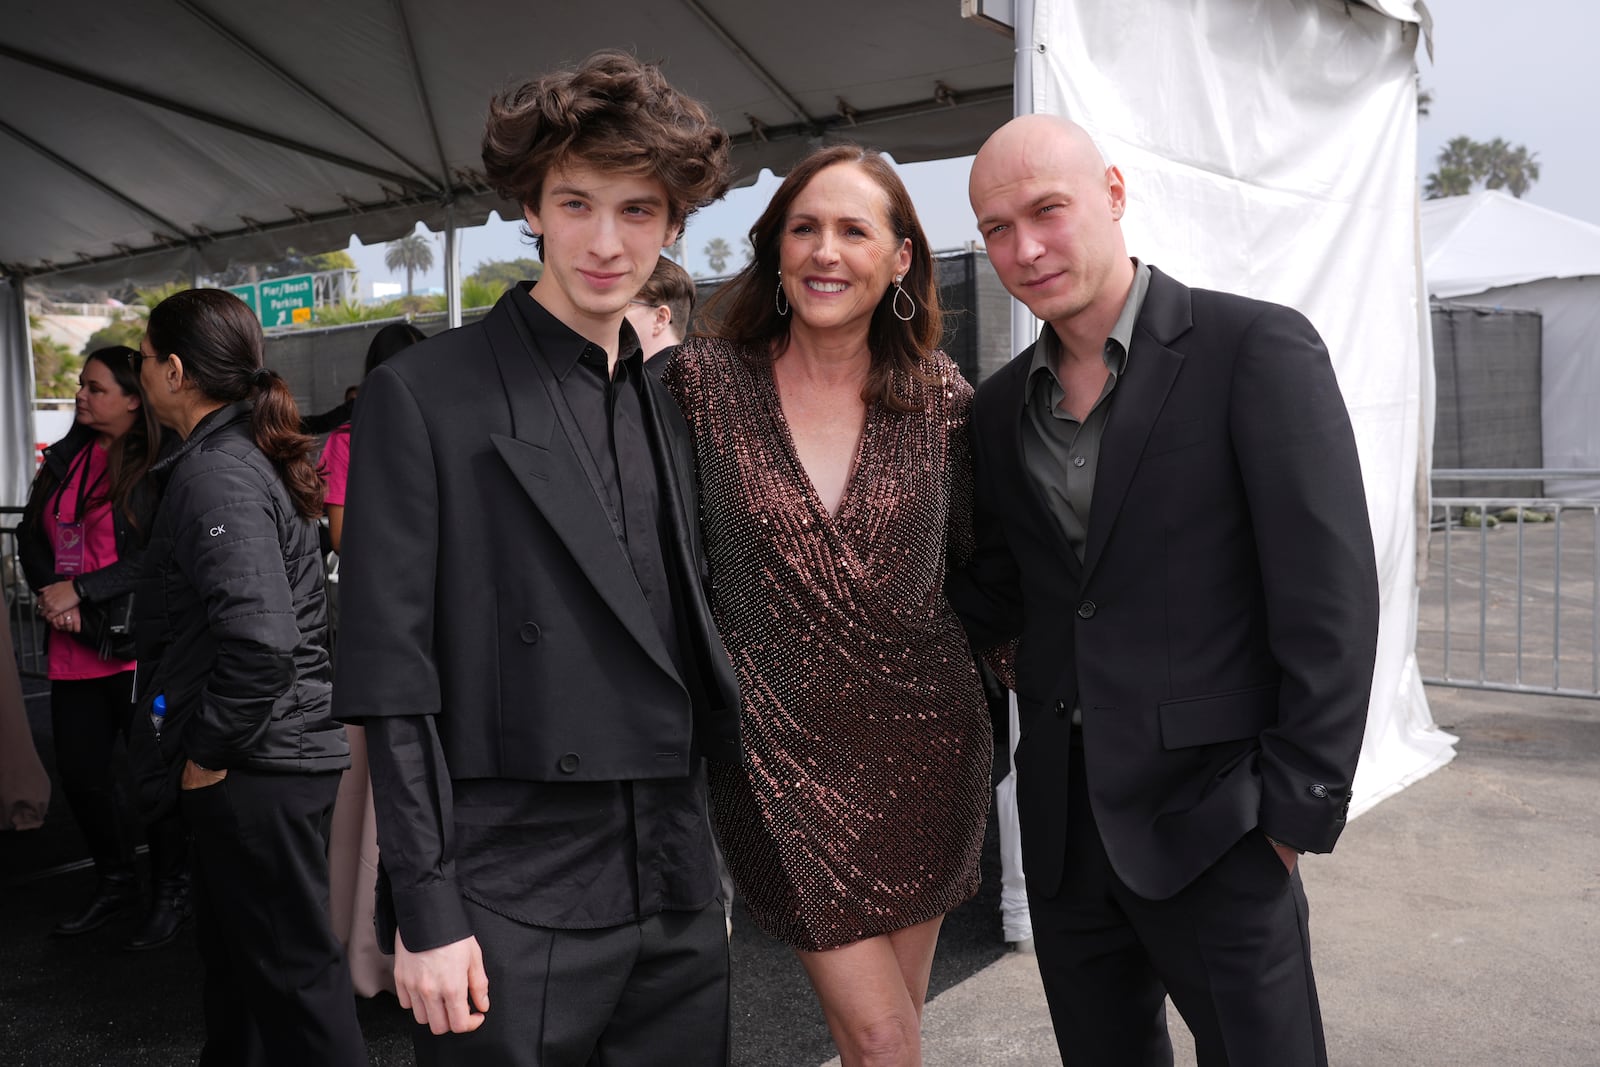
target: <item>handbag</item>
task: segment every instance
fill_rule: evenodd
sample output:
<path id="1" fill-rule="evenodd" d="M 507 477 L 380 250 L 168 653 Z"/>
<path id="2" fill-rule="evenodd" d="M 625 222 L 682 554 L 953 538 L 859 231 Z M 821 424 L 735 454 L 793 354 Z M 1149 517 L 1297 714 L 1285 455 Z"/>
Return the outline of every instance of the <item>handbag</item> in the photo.
<path id="1" fill-rule="evenodd" d="M 128 592 L 103 603 L 80 601 L 77 610 L 80 617 L 80 628 L 72 637 L 94 650 L 101 660 L 132 660 L 135 656 L 136 644 L 133 629 L 133 594 Z"/>

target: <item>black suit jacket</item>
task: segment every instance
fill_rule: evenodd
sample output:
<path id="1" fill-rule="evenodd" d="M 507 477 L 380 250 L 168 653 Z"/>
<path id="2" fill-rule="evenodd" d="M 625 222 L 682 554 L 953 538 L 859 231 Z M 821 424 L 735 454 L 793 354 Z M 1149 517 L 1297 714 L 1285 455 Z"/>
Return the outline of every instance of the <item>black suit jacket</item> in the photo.
<path id="1" fill-rule="evenodd" d="M 354 431 L 341 573 L 342 621 L 336 672 L 336 713 L 345 721 L 392 715 L 434 715 L 451 778 L 507 778 L 534 781 L 629 780 L 685 776 L 691 772 L 691 749 L 711 759 L 738 759 L 737 686 L 706 601 L 688 426 L 663 386 L 647 376 L 644 398 L 656 430 L 663 494 L 672 518 L 664 539 L 668 566 L 678 570 L 693 678 L 680 677 L 584 465 L 593 463 L 548 366 L 508 295 L 481 321 L 422 342 L 379 367 L 364 383 Z"/>
<path id="2" fill-rule="evenodd" d="M 1344 823 L 1369 700 L 1378 626 L 1378 588 L 1373 546 L 1354 434 L 1326 351 L 1310 322 L 1289 308 L 1184 286 L 1155 269 L 1105 425 L 1081 566 L 1026 472 L 1022 450 L 1025 387 L 1031 348 L 979 388 L 972 418 L 979 548 L 972 567 L 952 578 L 949 592 L 980 646 L 1020 635 L 1016 668 L 1021 727 L 1016 762 L 1024 860 L 1030 891 L 1053 896 L 1063 877 L 1070 709 L 1081 705 L 1088 793 L 1109 858 L 1124 883 L 1144 897 L 1161 900 L 1177 893 L 1252 827 L 1307 851 L 1330 851 Z"/>

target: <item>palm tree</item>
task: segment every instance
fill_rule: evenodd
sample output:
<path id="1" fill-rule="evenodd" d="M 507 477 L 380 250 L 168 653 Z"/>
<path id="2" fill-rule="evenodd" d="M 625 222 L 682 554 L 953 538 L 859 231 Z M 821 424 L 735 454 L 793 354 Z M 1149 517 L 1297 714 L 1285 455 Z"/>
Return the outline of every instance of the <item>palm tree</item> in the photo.
<path id="1" fill-rule="evenodd" d="M 1507 172 L 1506 187 L 1515 197 L 1521 198 L 1541 175 L 1536 153 L 1530 153 L 1524 145 L 1519 145 L 1513 151 L 1511 157 L 1507 162 Z"/>
<path id="2" fill-rule="evenodd" d="M 1441 171 L 1447 168 L 1463 170 L 1475 180 L 1482 172 L 1483 146 L 1466 136 L 1456 136 L 1440 152 L 1437 161 Z"/>
<path id="3" fill-rule="evenodd" d="M 1486 189 L 1504 189 L 1520 199 L 1541 176 L 1536 153 L 1529 152 L 1525 145 L 1511 146 L 1503 137 L 1480 143 L 1464 135 L 1450 140 L 1437 157 L 1438 170 L 1427 176 L 1424 192 L 1428 199 L 1468 194 L 1480 181 Z"/>
<path id="4" fill-rule="evenodd" d="M 1425 199 L 1432 199 L 1465 195 L 1471 192 L 1473 184 L 1473 175 L 1463 167 L 1441 165 L 1439 170 L 1428 175 L 1424 189 Z"/>
<path id="5" fill-rule="evenodd" d="M 1520 199 L 1539 177 L 1539 167 L 1535 153 L 1530 153 L 1524 145 L 1512 146 L 1499 137 L 1484 147 L 1485 167 L 1485 186 L 1491 189 L 1503 188 Z"/>
<path id="6" fill-rule="evenodd" d="M 718 237 L 710 240 L 704 249 L 703 254 L 707 257 L 708 263 L 712 271 L 718 274 L 723 274 L 734 251 L 723 238 Z"/>
<path id="7" fill-rule="evenodd" d="M 402 238 L 388 244 L 385 259 L 385 267 L 392 271 L 404 269 L 406 276 L 406 294 L 409 298 L 413 293 L 413 275 L 419 271 L 425 272 L 433 266 L 432 244 L 428 238 L 414 232 Z"/>

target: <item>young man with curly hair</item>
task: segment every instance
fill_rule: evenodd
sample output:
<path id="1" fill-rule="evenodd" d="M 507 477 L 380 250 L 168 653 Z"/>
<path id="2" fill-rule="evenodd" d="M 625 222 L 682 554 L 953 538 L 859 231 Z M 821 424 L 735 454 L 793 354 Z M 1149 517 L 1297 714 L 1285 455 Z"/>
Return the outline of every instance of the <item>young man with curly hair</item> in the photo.
<path id="1" fill-rule="evenodd" d="M 482 149 L 486 172 L 505 197 L 519 202 L 546 267 L 537 284 L 514 286 L 483 320 L 416 345 L 366 378 L 354 430 L 341 577 L 345 615 L 336 688 L 339 717 L 366 725 L 381 858 L 378 918 L 382 942 L 393 941 L 398 998 L 414 1013 L 419 1064 L 725 1064 L 728 1056 L 728 950 L 705 802 L 704 760 L 738 758 L 737 686 L 706 606 L 688 430 L 668 394 L 643 370 L 640 343 L 624 312 L 690 214 L 727 190 L 729 139 L 704 109 L 628 54 L 608 52 L 504 92 L 492 103 Z"/>

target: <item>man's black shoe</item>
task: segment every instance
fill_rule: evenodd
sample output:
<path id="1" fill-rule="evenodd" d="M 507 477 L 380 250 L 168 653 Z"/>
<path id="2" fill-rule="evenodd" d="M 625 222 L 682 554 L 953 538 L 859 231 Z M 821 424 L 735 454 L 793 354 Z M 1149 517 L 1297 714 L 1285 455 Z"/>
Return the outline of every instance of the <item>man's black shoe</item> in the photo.
<path id="1" fill-rule="evenodd" d="M 52 936 L 59 937 L 77 936 L 97 929 L 134 907 L 139 901 L 138 886 L 132 874 L 101 877 L 95 893 L 82 912 L 57 924 L 52 931 Z"/>
<path id="2" fill-rule="evenodd" d="M 151 908 L 139 930 L 123 947 L 129 951 L 145 951 L 163 947 L 171 943 L 192 916 L 192 910 L 187 883 L 157 886 Z"/>

